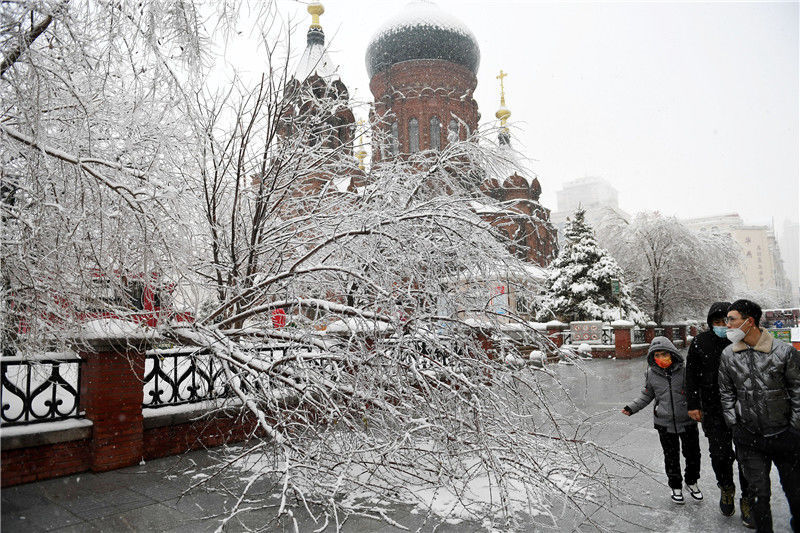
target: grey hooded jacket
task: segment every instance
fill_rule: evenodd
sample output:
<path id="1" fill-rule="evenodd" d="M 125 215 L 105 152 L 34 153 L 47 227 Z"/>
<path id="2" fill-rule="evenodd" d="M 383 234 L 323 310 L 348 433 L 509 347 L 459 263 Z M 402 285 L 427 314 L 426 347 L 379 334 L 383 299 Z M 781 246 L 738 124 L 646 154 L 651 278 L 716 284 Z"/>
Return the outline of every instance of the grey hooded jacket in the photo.
<path id="1" fill-rule="evenodd" d="M 720 394 L 724 419 L 729 426 L 740 425 L 751 432 L 765 436 L 778 434 L 791 426 L 800 431 L 800 355 L 791 345 L 773 338 L 769 332 L 764 330 L 753 348 L 741 341 L 725 348 L 722 353 L 719 371 Z"/>
<path id="2" fill-rule="evenodd" d="M 632 413 L 637 413 L 655 399 L 654 414 L 654 425 L 665 429 L 671 433 L 682 433 L 686 428 L 697 424 L 688 415 L 687 397 L 685 390 L 685 365 L 683 359 L 671 341 L 665 337 L 660 336 L 654 338 L 649 347 L 647 357 L 648 366 L 645 375 L 645 384 L 639 397 L 625 408 Z M 671 353 L 673 363 L 668 369 L 663 369 L 656 365 L 653 353 L 658 350 L 663 350 Z"/>

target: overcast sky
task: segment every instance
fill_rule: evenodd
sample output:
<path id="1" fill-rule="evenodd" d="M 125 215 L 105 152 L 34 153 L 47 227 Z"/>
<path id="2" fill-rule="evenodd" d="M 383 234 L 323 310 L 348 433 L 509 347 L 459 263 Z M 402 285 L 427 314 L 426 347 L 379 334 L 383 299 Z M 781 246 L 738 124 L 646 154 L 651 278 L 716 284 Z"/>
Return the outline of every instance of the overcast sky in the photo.
<path id="1" fill-rule="evenodd" d="M 632 213 L 646 209 L 686 217 L 738 212 L 748 224 L 769 224 L 773 218 L 779 234 L 785 218 L 797 221 L 800 202 L 798 112 L 798 3 L 605 3 L 439 0 L 437 4 L 463 21 L 476 35 L 482 52 L 476 94 L 483 122 L 493 118 L 499 102 L 499 83 L 495 77 L 501 68 L 510 74 L 505 81 L 515 145 L 533 160 L 531 166 L 541 179 L 544 205 L 556 210 L 555 192 L 567 181 L 588 175 L 604 177 L 620 191 L 620 207 Z M 334 62 L 339 63 L 342 78 L 356 98 L 371 99 L 364 61 L 365 49 L 375 30 L 408 3 L 403 1 L 373 0 L 327 0 L 321 20 Z M 303 2 L 280 0 L 281 9 L 299 25 L 299 37 L 303 40 L 309 19 Z"/>

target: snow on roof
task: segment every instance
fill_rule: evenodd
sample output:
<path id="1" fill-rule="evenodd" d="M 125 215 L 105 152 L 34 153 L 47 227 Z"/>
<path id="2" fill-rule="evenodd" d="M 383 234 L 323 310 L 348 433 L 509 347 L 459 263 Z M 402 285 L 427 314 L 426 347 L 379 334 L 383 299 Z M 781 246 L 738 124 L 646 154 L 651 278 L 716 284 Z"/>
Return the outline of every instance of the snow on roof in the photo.
<path id="1" fill-rule="evenodd" d="M 332 181 L 334 186 L 337 191 L 342 193 L 347 192 L 349 186 L 351 182 L 351 177 L 347 176 L 343 177 L 332 178 L 334 179 Z"/>
<path id="2" fill-rule="evenodd" d="M 470 29 L 454 16 L 438 7 L 435 3 L 424 0 L 411 1 L 394 17 L 385 22 L 376 32 L 370 41 L 370 45 L 384 35 L 395 33 L 409 27 L 426 26 L 457 33 L 470 37 L 473 41 L 477 41 Z"/>
<path id="3" fill-rule="evenodd" d="M 337 71 L 337 67 L 330 59 L 324 45 L 314 43 L 307 46 L 296 67 L 294 77 L 299 81 L 304 81 L 311 75 L 315 74 L 319 76 L 329 83 L 336 80 L 342 81 Z"/>
<path id="4" fill-rule="evenodd" d="M 530 187 L 533 182 L 535 175 L 523 162 L 525 157 L 518 151 L 509 145 L 505 144 L 501 144 L 498 148 L 498 161 L 490 166 L 487 170 L 487 178 L 494 178 L 501 186 L 511 175 L 516 174 L 522 177 Z"/>
<path id="5" fill-rule="evenodd" d="M 474 200 L 469 202 L 469 206 L 478 214 L 487 213 L 496 213 L 504 210 L 500 208 L 492 205 L 485 204 Z"/>
<path id="6" fill-rule="evenodd" d="M 384 332 L 393 327 L 389 324 L 381 321 L 376 321 L 359 317 L 350 317 L 333 322 L 326 327 L 326 332 L 330 334 L 338 334 L 354 332 Z"/>

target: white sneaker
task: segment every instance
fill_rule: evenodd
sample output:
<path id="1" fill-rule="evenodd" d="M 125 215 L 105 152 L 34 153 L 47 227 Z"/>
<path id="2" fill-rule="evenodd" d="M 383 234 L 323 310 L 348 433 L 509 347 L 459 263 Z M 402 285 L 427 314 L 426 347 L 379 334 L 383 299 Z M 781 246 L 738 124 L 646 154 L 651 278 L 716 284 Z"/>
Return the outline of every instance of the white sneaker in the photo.
<path id="1" fill-rule="evenodd" d="M 674 503 L 679 504 L 684 504 L 685 502 L 681 489 L 672 489 L 672 491 L 671 498 Z"/>
<path id="2" fill-rule="evenodd" d="M 703 495 L 699 488 L 697 484 L 688 484 L 686 485 L 690 493 L 690 496 L 694 499 L 699 501 L 703 500 Z"/>

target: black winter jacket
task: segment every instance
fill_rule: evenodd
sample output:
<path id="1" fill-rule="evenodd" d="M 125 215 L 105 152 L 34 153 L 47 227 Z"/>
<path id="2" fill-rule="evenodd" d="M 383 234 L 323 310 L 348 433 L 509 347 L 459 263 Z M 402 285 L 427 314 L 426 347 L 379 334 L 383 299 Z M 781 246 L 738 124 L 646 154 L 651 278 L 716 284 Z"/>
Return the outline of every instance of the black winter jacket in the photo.
<path id="1" fill-rule="evenodd" d="M 730 303 L 726 302 L 717 302 L 711 306 L 707 319 L 710 329 L 696 336 L 690 345 L 687 358 L 686 381 L 687 402 L 689 410 L 702 410 L 705 416 L 722 416 L 722 409 L 719 391 L 719 368 L 722 351 L 732 343 L 726 338 L 721 338 L 713 332 L 713 317 L 724 316 Z"/>
<path id="2" fill-rule="evenodd" d="M 729 340 L 718 337 L 713 331 L 705 331 L 694 338 L 688 350 L 686 383 L 688 410 L 694 410 L 701 409 L 705 415 L 722 416 L 722 411 L 719 390 L 718 373 L 722 351 L 731 344 Z"/>
<path id="3" fill-rule="evenodd" d="M 766 330 L 762 330 L 762 334 L 755 346 L 751 347 L 742 342 L 731 345 L 723 351 L 719 372 L 720 394 L 725 421 L 730 426 L 739 425 L 753 433 L 766 436 L 778 434 L 790 427 L 800 430 L 800 353 L 790 345 L 775 338 Z"/>

